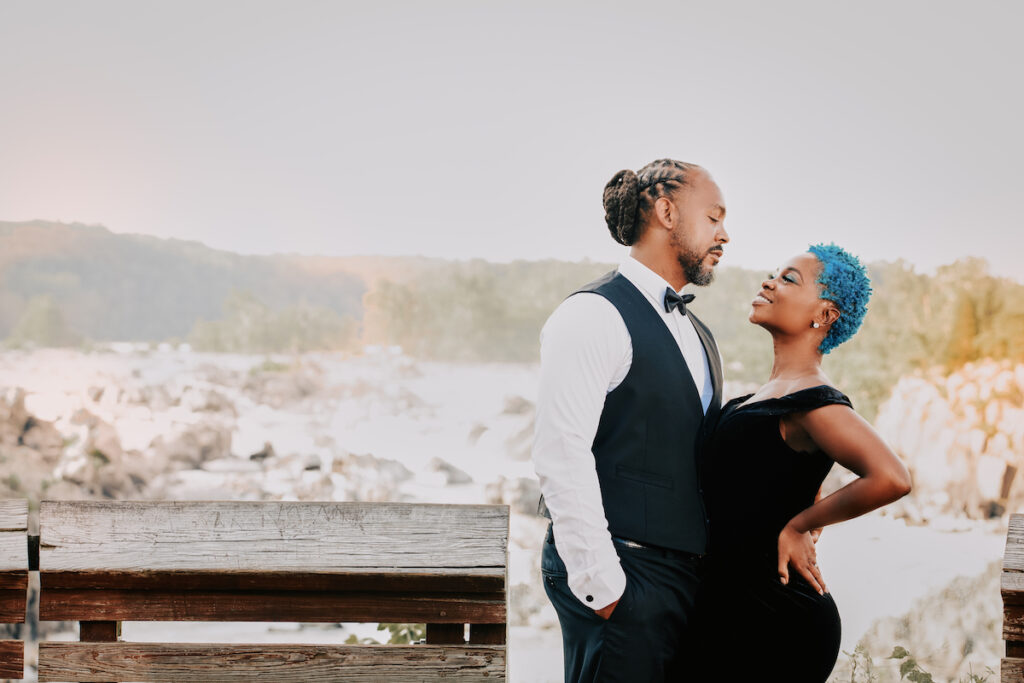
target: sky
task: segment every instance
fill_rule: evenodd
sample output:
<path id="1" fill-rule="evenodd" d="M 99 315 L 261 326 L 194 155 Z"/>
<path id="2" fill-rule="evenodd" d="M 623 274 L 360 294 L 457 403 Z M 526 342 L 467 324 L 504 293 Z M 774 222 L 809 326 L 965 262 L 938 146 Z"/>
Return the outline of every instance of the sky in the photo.
<path id="1" fill-rule="evenodd" d="M 604 228 L 601 191 L 613 174 L 667 156 L 708 168 L 725 194 L 730 238 L 722 264 L 771 269 L 812 242 L 835 241 L 868 261 L 904 259 L 923 272 L 966 256 L 987 257 L 993 272 L 1023 280 L 1024 232 L 1018 208 L 1024 186 L 1023 4 L 1016 2 L 527 2 L 153 1 L 27 2 L 8 0 L 0 4 L 0 221 L 41 219 L 104 225 L 113 231 L 191 240 L 239 253 L 416 254 L 449 258 L 619 260 L 625 253 Z"/>

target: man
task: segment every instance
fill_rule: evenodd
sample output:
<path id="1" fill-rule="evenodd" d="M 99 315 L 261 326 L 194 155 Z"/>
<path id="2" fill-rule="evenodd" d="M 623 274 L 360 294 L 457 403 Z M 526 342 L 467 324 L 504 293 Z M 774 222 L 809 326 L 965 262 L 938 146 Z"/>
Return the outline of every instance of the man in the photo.
<path id="1" fill-rule="evenodd" d="M 618 680 L 633 681 L 678 680 L 685 675 L 686 626 L 691 613 L 709 530 L 697 470 L 697 448 L 721 407 L 722 363 L 710 331 L 685 308 L 693 295 L 680 295 L 685 284 L 708 285 L 728 239 L 724 226 L 725 208 L 721 191 L 704 168 L 667 159 L 650 163 L 638 172 L 620 171 L 604 189 L 605 219 L 614 238 L 632 249 L 619 268 L 568 297 L 552 314 L 541 333 L 541 372 L 533 458 L 542 489 L 541 512 L 552 519 L 541 556 L 545 589 L 558 614 L 562 630 L 566 681 Z"/>

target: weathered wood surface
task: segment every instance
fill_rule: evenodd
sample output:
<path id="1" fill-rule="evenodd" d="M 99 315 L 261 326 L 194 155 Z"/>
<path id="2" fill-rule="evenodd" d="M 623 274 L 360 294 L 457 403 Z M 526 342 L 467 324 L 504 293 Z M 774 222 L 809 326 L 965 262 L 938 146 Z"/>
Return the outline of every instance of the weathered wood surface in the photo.
<path id="1" fill-rule="evenodd" d="M 428 644 L 462 644 L 466 642 L 465 633 L 465 623 L 425 623 L 426 635 L 425 639 Z"/>
<path id="2" fill-rule="evenodd" d="M 0 623 L 20 623 L 25 621 L 28 578 L 27 527 L 28 517 L 27 500 L 0 500 Z M 18 645 L 18 664 L 12 666 L 20 667 L 23 646 Z M 11 641 L 5 648 L 13 648 L 17 641 Z M 18 678 L 22 677 L 19 669 Z M 7 674 L 0 674 L 1 678 Z"/>
<path id="3" fill-rule="evenodd" d="M 118 640 L 121 634 L 121 623 L 117 621 L 82 621 L 80 624 L 80 631 L 79 638 L 80 642 L 114 642 Z"/>
<path id="4" fill-rule="evenodd" d="M 1001 574 L 1000 579 L 1000 584 L 1004 605 L 1014 605 L 1024 611 L 1024 572 L 1010 571 L 1004 569 Z"/>
<path id="5" fill-rule="evenodd" d="M 17 531 L 26 532 L 28 524 L 28 507 L 27 500 L 23 499 L 15 499 L 13 500 L 0 500 L 0 531 Z"/>
<path id="6" fill-rule="evenodd" d="M 508 506 L 478 505 L 441 505 L 390 503 L 130 501 L 42 501 L 40 508 L 40 571 L 126 571 L 167 570 L 184 571 L 293 572 L 338 574 L 347 572 L 453 574 L 505 573 L 509 517 Z"/>
<path id="7" fill-rule="evenodd" d="M 41 587 L 76 589 L 114 588 L 121 590 L 155 589 L 159 590 L 256 591 L 386 592 L 457 593 L 502 593 L 505 589 L 505 577 L 498 568 L 465 568 L 461 574 L 433 574 L 355 573 L 337 574 L 290 572 L 155 571 L 137 572 L 115 571 L 46 571 L 41 574 Z"/>
<path id="8" fill-rule="evenodd" d="M 0 678 L 22 679 L 24 673 L 24 644 L 22 641 L 10 640 L 0 640 Z"/>
<path id="9" fill-rule="evenodd" d="M 1003 639 L 1007 641 L 1024 641 L 1024 612 L 1018 607 L 1014 605 L 1004 606 L 1003 617 Z"/>
<path id="10" fill-rule="evenodd" d="M 1004 553 L 1003 566 L 1004 571 L 1024 572 L 1024 514 L 1012 514 L 1009 521 L 1006 544 Z"/>
<path id="11" fill-rule="evenodd" d="M 507 616 L 505 595 L 486 596 L 477 594 L 461 597 L 449 594 L 331 593 L 307 592 L 262 592 L 240 593 L 192 591 L 179 592 L 149 591 L 117 591 L 104 589 L 80 590 L 49 589 L 44 586 L 40 592 L 39 617 L 43 621 L 80 620 L 142 621 L 274 621 L 327 622 L 505 623 Z"/>
<path id="12" fill-rule="evenodd" d="M 470 635 L 469 642 L 474 644 L 489 645 L 494 645 L 505 644 L 507 639 L 507 626 L 505 623 L 497 624 L 488 624 L 474 623 L 470 625 Z"/>
<path id="13" fill-rule="evenodd" d="M 26 500 L 0 500 L 0 573 L 15 573 L 28 572 L 27 538 L 28 507 Z"/>
<path id="14" fill-rule="evenodd" d="M 20 589 L 8 589 L 0 590 L 0 623 L 21 623 L 25 621 L 26 611 L 27 589 L 23 588 Z"/>
<path id="15" fill-rule="evenodd" d="M 1001 593 L 1004 604 L 1003 637 L 1006 641 L 1006 651 L 1007 657 L 1001 660 L 1001 679 L 1003 683 L 1024 682 L 1024 613 L 1024 515 L 1014 513 L 1010 518 L 1008 527 L 1006 545 L 1003 558 L 1003 570 L 1000 577 Z"/>
<path id="16" fill-rule="evenodd" d="M 254 680 L 303 683 L 346 681 L 379 681 L 398 682 L 431 680 L 439 678 L 458 680 L 505 680 L 505 648 L 468 645 L 442 646 L 423 645 L 401 646 L 237 645 L 218 644 L 94 643 L 44 642 L 39 645 L 39 681 L 87 681 L 133 680 L 186 682 L 199 681 L 238 681 L 248 683 Z"/>
<path id="17" fill-rule="evenodd" d="M 1010 518 L 1003 561 L 1003 570 L 1000 577 L 1001 593 L 1004 605 L 1004 639 L 1024 641 L 1024 515 L 1014 513 Z"/>
<path id="18" fill-rule="evenodd" d="M 1000 678 L 1002 683 L 1021 683 L 1024 679 L 1024 658 L 1012 658 L 1008 657 L 1001 660 L 1000 669 Z"/>

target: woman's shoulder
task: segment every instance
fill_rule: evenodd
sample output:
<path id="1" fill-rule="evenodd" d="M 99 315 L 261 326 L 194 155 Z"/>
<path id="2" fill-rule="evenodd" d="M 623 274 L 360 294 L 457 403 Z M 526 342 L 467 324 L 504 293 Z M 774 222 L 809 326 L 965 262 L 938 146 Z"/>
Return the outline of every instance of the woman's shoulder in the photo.
<path id="1" fill-rule="evenodd" d="M 830 405 L 844 405 L 852 409 L 853 405 L 848 396 L 833 386 L 826 384 L 821 384 L 796 391 L 780 398 L 781 405 L 785 407 L 787 412 L 803 412 Z"/>
<path id="2" fill-rule="evenodd" d="M 728 405 L 735 402 L 735 408 L 739 410 L 753 410 L 775 415 L 793 412 L 802 412 L 829 405 L 839 404 L 853 408 L 850 398 L 833 386 L 826 384 L 820 384 L 796 390 L 780 397 L 771 397 L 747 403 L 754 394 L 738 397 L 730 401 Z"/>

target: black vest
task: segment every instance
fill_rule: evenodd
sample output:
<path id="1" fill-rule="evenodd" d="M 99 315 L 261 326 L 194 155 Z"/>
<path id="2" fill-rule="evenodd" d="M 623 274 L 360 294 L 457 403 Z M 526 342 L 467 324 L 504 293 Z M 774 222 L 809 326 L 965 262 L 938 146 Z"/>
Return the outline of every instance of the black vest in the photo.
<path id="1" fill-rule="evenodd" d="M 646 544 L 696 553 L 706 552 L 708 531 L 698 469 L 698 449 L 714 423 L 721 406 L 722 376 L 719 354 L 711 333 L 691 312 L 687 312 L 702 343 L 709 362 L 714 394 L 706 416 L 703 412 L 701 398 L 676 341 L 647 298 L 629 280 L 614 271 L 577 291 L 598 293 L 612 303 L 623 318 L 631 338 L 633 362 L 625 379 L 607 395 L 592 448 L 605 512 L 611 534 Z"/>

